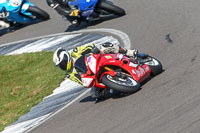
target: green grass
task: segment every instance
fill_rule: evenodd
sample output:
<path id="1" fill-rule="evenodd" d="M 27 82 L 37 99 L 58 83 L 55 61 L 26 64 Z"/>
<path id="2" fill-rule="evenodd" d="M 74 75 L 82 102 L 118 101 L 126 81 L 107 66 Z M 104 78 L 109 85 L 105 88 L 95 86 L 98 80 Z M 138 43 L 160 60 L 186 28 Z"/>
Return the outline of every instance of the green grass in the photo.
<path id="1" fill-rule="evenodd" d="M 35 105 L 42 101 L 44 97 L 52 93 L 53 90 L 60 85 L 60 83 L 64 80 L 65 74 L 64 72 L 57 68 L 55 66 L 52 60 L 53 54 L 52 52 L 39 52 L 37 53 L 31 53 L 19 55 L 5 56 L 0 56 L 0 131 L 4 130 L 4 127 L 11 123 L 15 121 L 22 115 L 26 113 Z"/>

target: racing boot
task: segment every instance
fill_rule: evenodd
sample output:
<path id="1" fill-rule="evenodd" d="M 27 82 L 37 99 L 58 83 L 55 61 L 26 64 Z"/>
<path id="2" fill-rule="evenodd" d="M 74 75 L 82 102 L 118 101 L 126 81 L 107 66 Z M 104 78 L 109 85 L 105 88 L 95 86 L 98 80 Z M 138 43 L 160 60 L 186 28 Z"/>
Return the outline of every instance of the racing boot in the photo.
<path id="1" fill-rule="evenodd" d="M 10 24 L 0 20 L 0 29 L 6 28 L 10 27 Z"/>

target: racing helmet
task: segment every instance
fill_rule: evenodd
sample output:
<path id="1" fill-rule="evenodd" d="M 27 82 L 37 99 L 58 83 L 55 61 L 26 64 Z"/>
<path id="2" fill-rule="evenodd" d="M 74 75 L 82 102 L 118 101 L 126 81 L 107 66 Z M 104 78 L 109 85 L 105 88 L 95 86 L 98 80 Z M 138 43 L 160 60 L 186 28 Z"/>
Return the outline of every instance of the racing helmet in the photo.
<path id="1" fill-rule="evenodd" d="M 53 57 L 53 61 L 56 65 L 58 67 L 62 70 L 71 71 L 72 69 L 72 60 L 71 56 L 67 50 L 60 48 L 58 48 L 54 53 Z"/>

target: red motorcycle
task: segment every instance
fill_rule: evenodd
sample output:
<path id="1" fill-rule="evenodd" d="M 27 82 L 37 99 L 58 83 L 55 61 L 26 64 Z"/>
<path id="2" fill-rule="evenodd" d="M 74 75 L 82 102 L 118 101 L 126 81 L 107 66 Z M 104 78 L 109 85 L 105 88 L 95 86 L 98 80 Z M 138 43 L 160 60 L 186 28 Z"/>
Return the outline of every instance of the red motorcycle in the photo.
<path id="1" fill-rule="evenodd" d="M 76 61 L 75 66 L 76 70 L 80 73 L 83 84 L 84 87 L 88 88 L 93 87 L 103 89 L 113 89 L 113 90 L 125 93 L 132 93 L 138 91 L 140 88 L 140 83 L 141 83 L 151 75 L 155 76 L 163 71 L 162 65 L 159 60 L 145 54 L 139 53 L 135 59 L 130 58 L 124 55 L 119 53 L 115 54 L 106 54 L 101 53 L 97 54 L 92 54 L 84 56 L 83 56 Z"/>

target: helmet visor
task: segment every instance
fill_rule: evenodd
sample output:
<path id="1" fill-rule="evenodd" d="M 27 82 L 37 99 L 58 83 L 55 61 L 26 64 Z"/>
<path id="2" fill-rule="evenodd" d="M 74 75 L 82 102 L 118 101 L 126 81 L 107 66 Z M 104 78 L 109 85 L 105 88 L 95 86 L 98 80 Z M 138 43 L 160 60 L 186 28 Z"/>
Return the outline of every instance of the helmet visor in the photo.
<path id="1" fill-rule="evenodd" d="M 64 55 L 64 56 L 61 62 L 57 65 L 60 69 L 66 71 L 64 70 L 69 71 L 72 69 L 72 63 L 71 59 L 68 59 L 67 55 Z"/>
<path id="2" fill-rule="evenodd" d="M 68 59 L 68 58 L 65 54 L 61 62 L 57 65 L 60 69 L 65 70 L 67 69 Z"/>

